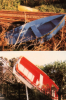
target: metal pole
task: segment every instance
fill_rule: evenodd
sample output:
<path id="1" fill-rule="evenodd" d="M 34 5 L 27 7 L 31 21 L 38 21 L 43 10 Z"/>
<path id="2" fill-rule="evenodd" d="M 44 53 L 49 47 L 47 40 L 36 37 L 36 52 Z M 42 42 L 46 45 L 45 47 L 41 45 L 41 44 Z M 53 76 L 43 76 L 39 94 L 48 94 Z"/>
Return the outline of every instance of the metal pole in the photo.
<path id="1" fill-rule="evenodd" d="M 26 94 L 27 100 L 29 100 L 28 93 L 28 89 L 26 85 L 25 84 L 26 88 Z"/>
<path id="2" fill-rule="evenodd" d="M 25 25 L 26 23 L 26 12 L 25 14 Z"/>

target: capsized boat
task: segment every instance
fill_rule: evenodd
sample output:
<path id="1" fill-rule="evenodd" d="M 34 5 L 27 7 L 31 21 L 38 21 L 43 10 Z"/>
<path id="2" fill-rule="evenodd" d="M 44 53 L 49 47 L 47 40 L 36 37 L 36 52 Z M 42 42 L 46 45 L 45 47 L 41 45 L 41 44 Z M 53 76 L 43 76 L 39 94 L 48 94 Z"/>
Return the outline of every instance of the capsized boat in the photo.
<path id="1" fill-rule="evenodd" d="M 51 16 L 39 19 L 25 24 L 21 26 L 17 27 L 12 30 L 9 31 L 5 33 L 5 38 L 8 40 L 9 44 L 15 44 L 16 42 L 16 44 L 25 42 L 29 41 L 34 40 L 37 38 L 39 42 L 41 39 L 41 37 L 43 42 L 44 42 L 52 38 L 65 24 L 65 16 L 66 15 L 62 14 L 60 15 Z"/>
<path id="2" fill-rule="evenodd" d="M 18 5 L 18 9 L 19 11 L 28 12 L 39 12 L 39 10 L 34 8 L 28 7 L 29 6 Z"/>
<path id="3" fill-rule="evenodd" d="M 50 78 L 47 74 L 37 67 L 31 62 L 27 59 L 24 57 L 20 57 L 19 59 L 13 68 L 13 73 L 16 77 L 20 79 L 20 81 L 22 81 L 25 85 L 31 89 L 35 89 L 35 88 L 41 92 L 44 93 L 51 94 L 52 91 L 54 94 L 54 95 L 56 98 L 56 100 L 57 100 L 57 93 L 59 89 L 57 85 L 56 85 L 52 79 L 50 79 Z M 54 93 L 52 90 L 52 88 L 55 88 Z"/>

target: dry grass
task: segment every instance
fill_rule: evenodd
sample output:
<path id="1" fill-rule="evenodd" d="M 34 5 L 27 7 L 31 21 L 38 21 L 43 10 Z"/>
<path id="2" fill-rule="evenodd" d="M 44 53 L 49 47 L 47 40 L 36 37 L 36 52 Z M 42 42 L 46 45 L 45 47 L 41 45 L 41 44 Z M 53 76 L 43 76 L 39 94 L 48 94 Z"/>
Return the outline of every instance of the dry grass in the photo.
<path id="1" fill-rule="evenodd" d="M 5 40 L 5 33 L 8 27 L 7 25 L 1 24 L 0 25 L 0 47 L 3 52 L 4 50 L 4 46 L 6 46 L 8 41 L 7 40 L 6 38 Z"/>

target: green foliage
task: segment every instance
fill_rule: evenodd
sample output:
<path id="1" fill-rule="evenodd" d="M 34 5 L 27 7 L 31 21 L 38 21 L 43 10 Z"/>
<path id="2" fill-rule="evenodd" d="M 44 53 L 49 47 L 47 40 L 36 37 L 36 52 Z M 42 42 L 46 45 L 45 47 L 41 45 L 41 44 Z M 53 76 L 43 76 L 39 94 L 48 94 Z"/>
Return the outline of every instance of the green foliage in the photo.
<path id="1" fill-rule="evenodd" d="M 40 69 L 43 70 L 44 67 L 42 66 L 35 65 Z"/>
<path id="2" fill-rule="evenodd" d="M 51 95 L 47 95 L 46 93 L 46 95 L 42 93 L 35 89 L 30 91 L 33 91 L 34 97 L 35 98 L 31 100 L 45 100 L 43 99 L 48 100 L 52 100 L 51 97 Z"/>
<path id="3" fill-rule="evenodd" d="M 28 6 L 29 6 L 33 7 L 35 4 L 34 0 L 28 0 Z"/>
<path id="4" fill-rule="evenodd" d="M 36 8 L 42 12 L 50 12 L 61 13 L 61 12 L 64 13 L 65 11 L 62 6 L 61 4 L 44 4 L 40 6 L 36 6 Z"/>
<path id="5" fill-rule="evenodd" d="M 47 74 L 51 79 L 55 81 L 58 86 L 61 86 L 59 85 L 63 86 L 63 81 L 64 83 L 63 79 L 65 76 L 66 71 L 65 73 L 66 69 L 66 61 L 62 62 L 56 61 L 58 62 L 55 62 L 51 64 L 45 65 L 45 67 L 43 69 L 44 72 L 47 73 Z"/>
<path id="6" fill-rule="evenodd" d="M 21 0 L 0 0 L 0 10 L 4 9 L 7 10 L 17 10 L 18 5 L 20 1 Z"/>
<path id="7" fill-rule="evenodd" d="M 53 3 L 52 4 L 53 0 L 50 0 L 50 3 L 49 0 L 48 1 L 44 0 L 0 0 L 0 10 L 4 9 L 7 10 L 18 10 L 18 4 L 25 5 L 29 6 L 34 7 L 38 9 L 42 12 L 58 12 L 56 13 L 61 12 L 63 13 L 66 12 L 66 4 L 65 3 L 61 4 L 57 4 Z M 59 0 L 59 2 L 60 2 L 60 1 Z M 36 6 L 37 7 L 35 7 L 35 6 Z"/>
<path id="8" fill-rule="evenodd" d="M 7 98 L 10 100 L 19 100 L 19 93 L 20 93 L 20 100 L 26 100 L 26 94 L 25 85 L 23 84 L 15 83 L 17 84 L 4 83 L 6 84 L 1 85 L 3 84 L 0 85 L 0 90 L 1 92 L 3 87 L 3 92 L 6 96 L 7 93 Z M 39 91 L 35 89 L 33 90 L 28 88 L 29 98 L 29 100 L 52 100 L 50 95 L 46 95 L 39 92 Z M 19 92 L 19 91 L 20 91 L 20 92 Z"/>

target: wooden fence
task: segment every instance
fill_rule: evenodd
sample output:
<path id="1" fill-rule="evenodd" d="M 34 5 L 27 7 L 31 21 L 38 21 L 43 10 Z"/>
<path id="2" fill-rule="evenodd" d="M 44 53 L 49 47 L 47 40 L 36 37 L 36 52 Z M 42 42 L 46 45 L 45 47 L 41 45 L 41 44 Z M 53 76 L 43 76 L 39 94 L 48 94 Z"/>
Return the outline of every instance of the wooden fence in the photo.
<path id="1" fill-rule="evenodd" d="M 66 13 L 59 13 L 45 12 L 28 12 L 14 11 L 6 11 L 2 10 L 4 11 L 0 11 L 0 23 L 11 23 L 20 21 L 24 22 L 28 22 L 41 18 L 49 16 L 57 15 L 62 14 L 66 14 Z M 65 19 L 66 21 L 66 16 Z"/>

